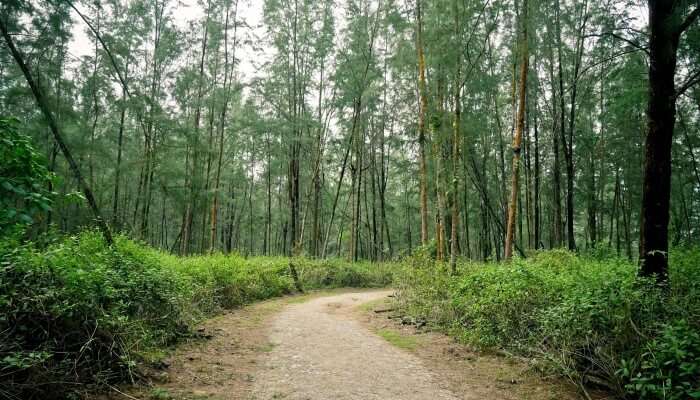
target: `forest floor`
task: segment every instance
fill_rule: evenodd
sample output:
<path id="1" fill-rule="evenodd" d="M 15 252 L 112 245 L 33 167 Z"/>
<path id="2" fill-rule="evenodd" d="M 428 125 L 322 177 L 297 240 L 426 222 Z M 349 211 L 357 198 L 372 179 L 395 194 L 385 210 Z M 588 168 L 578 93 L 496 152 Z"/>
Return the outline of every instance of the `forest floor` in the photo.
<path id="1" fill-rule="evenodd" d="M 444 335 L 401 323 L 400 319 L 389 319 L 387 311 L 389 290 L 335 290 L 260 302 L 206 321 L 199 329 L 200 339 L 179 346 L 167 357 L 160 367 L 148 372 L 153 384 L 149 387 L 123 388 L 109 399 L 208 400 L 238 399 L 245 400 L 287 399 L 291 400 L 360 399 L 407 400 L 432 399 L 523 399 L 544 400 L 580 398 L 574 387 L 563 382 L 544 378 L 532 372 L 523 362 L 507 357 L 473 351 Z"/>

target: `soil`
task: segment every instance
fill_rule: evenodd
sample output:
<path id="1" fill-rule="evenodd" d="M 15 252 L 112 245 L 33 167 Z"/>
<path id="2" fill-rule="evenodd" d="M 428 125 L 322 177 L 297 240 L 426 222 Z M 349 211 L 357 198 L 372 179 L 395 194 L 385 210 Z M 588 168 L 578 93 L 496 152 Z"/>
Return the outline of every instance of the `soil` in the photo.
<path id="1" fill-rule="evenodd" d="M 494 354 L 483 354 L 456 343 L 447 336 L 410 325 L 403 325 L 399 319 L 389 319 L 391 312 L 383 312 L 390 306 L 386 303 L 391 290 L 349 291 L 345 290 L 290 297 L 257 303 L 206 321 L 198 330 L 200 339 L 178 346 L 160 365 L 149 372 L 151 385 L 115 389 L 108 399 L 209 400 L 237 399 L 244 400 L 267 400 L 274 399 L 307 400 L 383 399 L 390 400 L 523 399 L 544 400 L 580 398 L 575 388 L 561 381 L 544 378 L 536 374 L 521 360 Z"/>

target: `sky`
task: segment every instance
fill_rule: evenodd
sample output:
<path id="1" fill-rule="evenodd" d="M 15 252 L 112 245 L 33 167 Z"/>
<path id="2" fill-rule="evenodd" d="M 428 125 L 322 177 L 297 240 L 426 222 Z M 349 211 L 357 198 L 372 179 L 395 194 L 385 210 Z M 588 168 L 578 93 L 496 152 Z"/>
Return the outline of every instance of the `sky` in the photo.
<path id="1" fill-rule="evenodd" d="M 254 52 L 250 46 L 240 46 L 236 51 L 239 62 L 238 71 L 238 80 L 244 83 L 248 83 L 253 79 L 260 76 L 260 65 L 271 57 L 273 53 L 272 47 L 264 42 L 258 41 L 254 44 L 259 50 Z M 263 16 L 263 0 L 238 0 L 238 18 L 244 20 L 250 28 L 244 28 L 255 37 L 265 38 L 265 29 L 262 24 Z M 69 45 L 69 54 L 77 60 L 86 55 L 91 55 L 94 51 L 94 44 L 92 38 L 87 32 L 87 27 L 74 10 L 71 15 L 76 22 L 73 27 L 73 37 Z M 198 4 L 198 0 L 179 0 L 171 5 L 171 13 L 177 26 L 185 31 L 193 20 L 200 22 L 204 15 L 204 8 Z M 639 30 L 644 29 L 647 19 L 647 10 L 644 1 L 632 1 L 631 3 L 621 2 L 613 2 L 615 9 L 610 11 L 619 14 L 623 13 L 622 4 L 627 8 L 624 12 L 633 19 L 629 22 L 632 27 Z M 342 7 L 338 6 L 336 10 L 336 28 L 342 26 L 343 22 Z M 82 7 L 82 13 L 91 16 L 91 12 Z"/>
<path id="2" fill-rule="evenodd" d="M 72 10 L 72 17 L 76 23 L 73 27 L 73 36 L 68 49 L 71 56 L 78 60 L 84 56 L 94 54 L 94 41 L 87 32 L 87 27 L 76 12 Z M 239 0 L 239 19 L 244 19 L 258 37 L 263 37 L 265 31 L 262 26 L 263 0 Z M 172 10 L 172 15 L 177 26 L 182 29 L 187 29 L 191 21 L 201 21 L 204 15 L 204 9 L 197 4 L 197 0 L 180 0 Z M 253 54 L 252 50 L 247 46 L 243 46 L 237 50 L 240 62 L 239 69 L 240 77 L 244 82 L 256 77 L 259 69 L 255 63 L 265 58 L 266 54 Z M 87 15 L 91 14 L 88 10 L 76 4 L 83 14 Z M 263 45 L 263 53 L 265 53 L 265 49 Z"/>

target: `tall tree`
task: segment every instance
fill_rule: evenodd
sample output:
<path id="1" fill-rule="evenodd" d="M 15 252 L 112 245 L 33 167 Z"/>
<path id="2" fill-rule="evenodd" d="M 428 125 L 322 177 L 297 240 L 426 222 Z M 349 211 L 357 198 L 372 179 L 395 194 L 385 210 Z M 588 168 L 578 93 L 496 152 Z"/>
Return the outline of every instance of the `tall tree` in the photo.
<path id="1" fill-rule="evenodd" d="M 428 109 L 428 97 L 426 79 L 426 68 L 423 44 L 423 26 L 421 6 L 421 0 L 416 0 L 415 12 L 416 16 L 415 42 L 418 64 L 418 92 L 419 96 L 418 127 L 419 160 L 420 168 L 420 204 L 421 226 L 421 242 L 424 246 L 428 240 L 428 194 L 426 147 L 426 121 Z"/>
<path id="2" fill-rule="evenodd" d="M 527 84 L 527 78 L 529 66 L 528 39 L 528 4 L 527 0 L 523 0 L 522 9 L 520 16 L 520 23 L 522 31 L 519 48 L 521 53 L 518 96 L 518 103 L 514 134 L 512 144 L 513 157 L 512 162 L 512 172 L 510 200 L 509 204 L 504 256 L 506 260 L 510 260 L 512 256 L 516 209 L 516 204 L 518 200 L 519 191 L 518 187 L 519 183 L 519 172 L 521 153 L 522 132 L 524 131 Z"/>
<path id="3" fill-rule="evenodd" d="M 676 104 L 678 96 L 700 80 L 699 75 L 692 76 L 678 89 L 675 82 L 679 44 L 681 37 L 700 16 L 700 5 L 695 5 L 691 12 L 687 12 L 691 5 L 692 1 L 656 0 L 648 0 L 650 29 L 649 50 L 649 95 L 647 113 L 648 124 L 645 147 L 643 192 L 641 212 L 640 259 L 640 274 L 644 276 L 654 276 L 658 282 L 665 282 L 668 278 L 668 233 L 671 187 L 671 153 L 676 115 Z"/>

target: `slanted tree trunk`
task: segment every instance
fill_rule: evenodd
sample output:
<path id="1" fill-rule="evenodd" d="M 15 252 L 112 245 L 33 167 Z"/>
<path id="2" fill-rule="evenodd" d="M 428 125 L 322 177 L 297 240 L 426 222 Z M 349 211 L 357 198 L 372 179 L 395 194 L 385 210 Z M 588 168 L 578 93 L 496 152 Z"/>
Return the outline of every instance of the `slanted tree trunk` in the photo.
<path id="1" fill-rule="evenodd" d="M 67 161 L 85 197 L 92 212 L 96 222 L 107 244 L 111 247 L 114 243 L 111 230 L 104 220 L 98 207 L 91 189 L 82 175 L 78 166 L 65 142 L 44 95 L 39 86 L 35 83 L 30 70 L 19 51 L 16 47 L 12 38 L 7 29 L 6 21 L 0 18 L 0 30 L 8 48 L 13 58 L 22 72 L 40 109 L 46 120 L 53 135 L 55 141 L 58 145 Z"/>
<path id="2" fill-rule="evenodd" d="M 346 146 L 346 149 L 340 173 L 336 187 L 336 191 L 332 205 L 330 219 L 327 227 L 325 236 L 323 244 L 323 248 L 321 253 L 321 257 L 325 258 L 330 237 L 331 227 L 332 229 L 335 216 L 336 212 L 341 189 L 346 170 L 347 170 L 347 164 L 352 146 L 353 146 L 353 136 L 351 133 L 348 138 L 348 142 Z M 354 131 L 354 126 L 351 130 Z"/>

